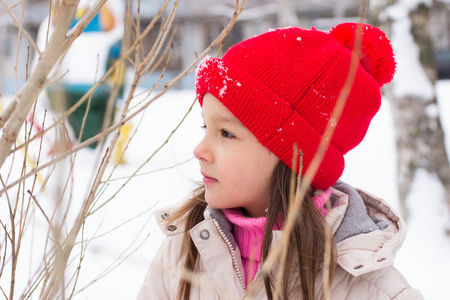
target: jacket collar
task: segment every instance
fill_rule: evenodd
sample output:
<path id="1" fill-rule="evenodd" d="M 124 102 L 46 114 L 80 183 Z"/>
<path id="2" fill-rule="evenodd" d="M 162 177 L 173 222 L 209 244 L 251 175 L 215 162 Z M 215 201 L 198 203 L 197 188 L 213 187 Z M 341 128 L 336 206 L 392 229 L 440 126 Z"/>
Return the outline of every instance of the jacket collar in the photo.
<path id="1" fill-rule="evenodd" d="M 361 190 L 355 190 L 351 186 L 339 181 L 332 188 L 332 196 L 333 208 L 325 218 L 330 225 L 337 244 L 337 260 L 339 265 L 346 271 L 354 276 L 358 276 L 393 265 L 394 261 L 394 256 L 405 239 L 406 229 L 404 220 L 398 215 L 394 211 L 384 200 L 373 196 Z"/>
<path id="2" fill-rule="evenodd" d="M 373 196 L 361 190 L 357 190 L 339 180 L 332 188 L 332 194 L 331 198 L 333 207 L 326 217 L 326 221 L 330 224 L 333 235 L 337 244 L 337 263 L 345 270 L 354 276 L 358 276 L 393 265 L 395 254 L 401 246 L 405 238 L 406 232 L 406 226 L 404 220 L 383 200 Z M 167 216 L 178 209 L 179 204 L 155 212 L 157 222 L 164 234 L 171 236 L 184 232 L 184 218 L 177 219 L 170 223 L 166 222 Z M 208 206 L 204 214 L 206 219 L 212 218 L 216 220 L 223 232 L 229 239 L 235 249 L 235 240 L 231 233 L 231 225 L 221 211 Z M 273 244 L 281 237 L 282 231 L 274 231 Z"/>

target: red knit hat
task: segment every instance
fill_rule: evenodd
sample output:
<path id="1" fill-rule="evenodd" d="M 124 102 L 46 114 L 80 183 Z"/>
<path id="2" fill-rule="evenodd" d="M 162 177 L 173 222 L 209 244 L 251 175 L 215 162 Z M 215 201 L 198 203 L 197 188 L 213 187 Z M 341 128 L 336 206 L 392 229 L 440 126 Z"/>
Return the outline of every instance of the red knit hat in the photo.
<path id="1" fill-rule="evenodd" d="M 379 109 L 381 102 L 381 86 L 390 82 L 395 71 L 395 64 L 392 48 L 384 33 L 375 27 L 363 24 L 345 23 L 337 26 L 328 33 L 292 27 L 273 30 L 258 36 L 245 40 L 229 49 L 222 59 L 209 57 L 205 58 L 197 68 L 196 81 L 196 92 L 201 105 L 205 93 L 210 93 L 220 101 L 256 136 L 258 140 L 288 166 L 292 166 L 293 146 L 296 142 L 303 153 L 303 170 L 306 170 L 315 154 L 341 90 L 348 76 L 351 58 L 354 54 L 353 48 L 357 26 L 362 26 L 363 31 L 360 62 L 357 68 L 354 82 L 343 112 L 335 130 L 327 151 L 312 184 L 315 189 L 326 189 L 338 180 L 344 169 L 344 154 L 361 142 L 373 117 Z"/>

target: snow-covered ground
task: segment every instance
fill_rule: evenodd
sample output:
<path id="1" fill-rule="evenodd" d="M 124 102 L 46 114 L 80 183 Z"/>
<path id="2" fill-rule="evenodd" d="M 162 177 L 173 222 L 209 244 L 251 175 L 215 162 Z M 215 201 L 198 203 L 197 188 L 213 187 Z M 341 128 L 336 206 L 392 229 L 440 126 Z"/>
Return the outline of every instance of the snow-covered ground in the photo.
<path id="1" fill-rule="evenodd" d="M 175 203 L 183 199 L 201 178 L 197 163 L 193 158 L 192 150 L 203 134 L 199 106 L 197 103 L 180 128 L 161 151 L 152 158 L 125 187 L 105 206 L 89 218 L 85 230 L 85 237 L 100 236 L 90 242 L 82 267 L 78 287 L 84 286 L 108 270 L 107 274 L 75 296 L 75 299 L 134 299 L 144 278 L 152 258 L 163 238 L 153 219 L 152 213 L 154 209 Z M 422 291 L 426 299 L 443 299 L 448 296 L 447 285 L 450 280 L 450 240 L 444 231 L 450 220 L 444 204 L 444 190 L 435 177 L 423 171 L 418 171 L 408 201 L 411 215 L 408 220 L 408 234 L 403 247 L 396 257 L 396 267 L 405 275 L 412 285 Z M 346 167 L 342 180 L 388 200 L 394 207 L 398 207 L 395 170 L 396 160 L 393 122 L 388 98 L 384 100 L 380 111 L 375 117 L 364 141 L 346 156 Z M 101 199 L 102 202 L 119 189 L 128 177 L 140 167 L 165 140 L 184 115 L 194 100 L 194 91 L 171 91 L 150 106 L 142 116 L 132 122 L 133 130 L 138 130 L 125 156 L 126 163 L 116 168 Z M 85 196 L 88 190 L 88 183 L 94 175 L 97 152 L 86 148 L 77 155 L 73 181 L 73 208 L 77 207 L 77 201 Z M 450 133 L 450 81 L 440 81 L 437 87 L 440 109 L 446 131 Z M 36 222 L 36 228 L 45 228 L 42 223 Z M 49 189 L 46 193 L 50 199 L 53 192 Z M 447 133 L 447 147 L 450 140 Z"/>
<path id="2" fill-rule="evenodd" d="M 152 158 L 125 187 L 105 206 L 90 217 L 85 229 L 85 238 L 99 236 L 90 242 L 82 267 L 78 287 L 82 287 L 108 271 L 104 276 L 75 296 L 75 299 L 134 299 L 144 278 L 151 260 L 163 238 L 152 217 L 153 210 L 182 200 L 200 179 L 198 166 L 191 151 L 202 136 L 200 107 L 196 104 L 180 128 L 161 151 Z M 444 231 L 449 219 L 444 203 L 444 190 L 435 177 L 423 171 L 418 171 L 408 201 L 411 215 L 408 220 L 408 234 L 402 250 L 397 254 L 396 267 L 402 271 L 413 286 L 419 288 L 427 299 L 444 299 L 448 294 L 446 285 L 450 280 L 450 240 Z M 342 180 L 388 200 L 394 207 L 398 207 L 395 170 L 396 160 L 393 123 L 388 99 L 384 99 L 380 112 L 375 117 L 364 141 L 346 156 L 346 167 Z M 140 167 L 165 140 L 184 115 L 194 100 L 194 91 L 171 91 L 150 106 L 142 116 L 132 122 L 133 130 L 138 130 L 125 156 L 126 163 L 115 168 L 108 186 L 101 198 L 102 202 L 119 189 L 128 177 Z M 72 181 L 74 198 L 72 206 L 77 208 L 77 201 L 85 196 L 89 188 L 88 183 L 94 174 L 97 151 L 86 149 L 78 154 Z M 443 119 L 443 125 L 450 133 L 450 81 L 440 81 L 437 87 L 440 109 Z M 45 228 L 42 223 L 36 222 L 36 228 Z M 52 192 L 50 188 L 46 193 L 51 201 Z"/>
<path id="3" fill-rule="evenodd" d="M 163 238 L 152 217 L 154 209 L 172 204 L 182 200 L 201 178 L 197 162 L 193 158 L 192 150 L 202 137 L 200 109 L 196 103 L 193 109 L 177 132 L 173 135 L 168 144 L 138 171 L 138 175 L 132 180 L 106 205 L 90 216 L 84 230 L 86 239 L 98 236 L 89 243 L 82 265 L 78 287 L 83 287 L 93 280 L 97 281 L 75 295 L 74 299 L 135 299 L 153 256 Z M 408 200 L 411 214 L 408 220 L 408 235 L 403 247 L 396 257 L 396 267 L 405 275 L 412 285 L 422 291 L 426 299 L 444 299 L 449 296 L 447 285 L 450 280 L 450 240 L 444 231 L 450 220 L 445 207 L 443 189 L 435 177 L 423 171 L 418 171 Z M 364 141 L 346 156 L 346 167 L 342 180 L 388 200 L 394 207 L 398 207 L 395 170 L 396 159 L 393 122 L 388 99 L 384 99 L 380 112 L 375 117 Z M 194 100 L 194 91 L 170 91 L 152 104 L 142 116 L 133 120 L 132 130 L 139 129 L 125 155 L 126 162 L 115 169 L 99 202 L 103 202 L 116 192 L 128 178 L 149 159 L 154 151 L 163 143 L 184 115 Z M 71 185 L 73 189 L 72 211 L 76 211 L 79 200 L 86 196 L 89 182 L 94 175 L 98 154 L 95 150 L 85 149 L 78 154 Z M 450 133 L 450 81 L 440 81 L 437 87 L 440 109 L 446 131 Z M 28 252 L 39 252 L 25 241 L 24 260 L 28 259 Z M 29 272 L 24 268 L 20 268 L 19 282 L 28 278 Z M 35 224 L 36 231 L 46 226 L 42 220 L 36 219 Z M 50 187 L 45 193 L 50 202 L 54 191 Z M 68 161 L 66 167 L 61 169 L 62 175 L 68 168 Z M 34 255 L 32 264 L 38 263 Z M 65 176 L 55 176 L 59 180 Z M 80 251 L 77 246 L 73 252 Z M 71 263 L 75 267 L 76 259 Z M 112 163 L 109 172 L 113 169 Z"/>
<path id="4" fill-rule="evenodd" d="M 197 103 L 177 132 L 173 135 L 168 144 L 138 171 L 138 175 L 103 207 L 89 217 L 84 230 L 84 239 L 95 237 L 89 244 L 82 265 L 78 288 L 86 286 L 74 299 L 134 299 L 144 278 L 152 258 L 163 238 L 153 219 L 152 213 L 154 209 L 181 201 L 201 178 L 197 162 L 193 159 L 192 150 L 202 137 L 200 109 Z M 408 234 L 403 247 L 396 257 L 396 266 L 407 278 L 412 285 L 422 291 L 426 299 L 445 299 L 448 295 L 447 285 L 450 280 L 450 239 L 445 234 L 445 228 L 449 223 L 448 211 L 444 203 L 444 190 L 435 177 L 421 170 L 416 175 L 408 200 L 410 211 L 408 222 Z M 346 167 L 342 179 L 389 201 L 393 206 L 398 208 L 395 171 L 396 159 L 393 124 L 389 100 L 385 98 L 380 111 L 375 117 L 364 141 L 346 156 Z M 139 129 L 125 155 L 126 163 L 117 167 L 112 174 L 107 187 L 100 198 L 99 204 L 110 198 L 135 171 L 143 165 L 166 139 L 187 111 L 194 100 L 194 91 L 170 91 L 152 104 L 142 116 L 133 120 L 132 130 Z M 98 154 L 95 150 L 85 149 L 78 154 L 71 183 L 73 197 L 71 212 L 75 212 L 80 200 L 85 197 L 94 174 Z M 26 280 L 30 274 L 24 261 L 31 259 L 30 266 L 39 264 L 37 247 L 39 230 L 47 226 L 37 217 L 34 223 L 35 240 L 26 240 L 22 256 L 18 286 Z M 440 81 L 437 86 L 442 123 L 447 133 L 447 146 L 450 150 L 450 81 Z M 39 199 L 45 210 L 45 198 L 51 203 L 54 192 L 51 187 L 62 186 L 52 181 Z M 68 160 L 56 171 L 62 174 L 69 169 Z M 63 176 L 54 176 L 62 182 Z M 94 279 L 93 285 L 85 286 Z M 81 249 L 76 246 L 74 254 Z M 3 275 L 2 286 L 7 277 Z M 79 260 L 75 257 L 72 266 Z M 109 173 L 114 169 L 111 163 Z M 18 152 L 15 159 L 20 161 Z"/>

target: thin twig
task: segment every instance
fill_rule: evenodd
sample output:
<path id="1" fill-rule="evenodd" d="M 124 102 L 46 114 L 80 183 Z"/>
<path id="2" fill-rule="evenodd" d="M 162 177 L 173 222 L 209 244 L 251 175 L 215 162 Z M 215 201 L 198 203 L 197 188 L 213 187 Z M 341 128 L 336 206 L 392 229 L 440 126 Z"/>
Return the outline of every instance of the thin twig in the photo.
<path id="1" fill-rule="evenodd" d="M 51 227 L 53 226 L 51 221 L 48 217 L 43 209 L 40 205 L 38 200 L 36 198 L 29 189 L 27 192 L 28 192 L 30 196 L 34 201 L 34 202 L 37 206 L 46 220 L 49 226 Z"/>
<path id="2" fill-rule="evenodd" d="M 19 1 L 15 3 L 8 7 L 9 9 L 10 10 L 11 10 L 19 6 L 24 4 L 25 1 L 21 0 L 23 1 Z M 4 14 L 9 12 L 5 9 L 5 10 L 0 12 L 0 17 Z"/>
<path id="3" fill-rule="evenodd" d="M 22 26 L 22 22 L 18 22 L 11 10 L 11 8 L 14 8 L 18 5 L 14 5 L 10 7 L 3 1 L 5 0 L 0 0 L 0 4 L 1 3 L 5 10 L 6 11 L 1 12 L 0 15 L 6 12 L 9 16 L 19 31 L 19 33 L 24 35 L 25 36 L 27 40 L 36 52 L 40 54 L 39 48 L 37 46 L 34 41 L 34 40 L 29 34 Z M 21 1 L 20 4 L 24 4 L 28 1 L 24 0 L 26 1 Z M 24 5 L 24 10 L 25 8 L 26 5 Z M 22 16 L 23 18 L 23 13 Z"/>

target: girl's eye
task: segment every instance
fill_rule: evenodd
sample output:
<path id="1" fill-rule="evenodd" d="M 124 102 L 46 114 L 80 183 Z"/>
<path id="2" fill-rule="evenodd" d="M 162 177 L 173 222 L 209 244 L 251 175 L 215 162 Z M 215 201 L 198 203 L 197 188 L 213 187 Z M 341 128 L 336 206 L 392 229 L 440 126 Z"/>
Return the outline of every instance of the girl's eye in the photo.
<path id="1" fill-rule="evenodd" d="M 235 136 L 226 130 L 224 129 L 221 130 L 221 135 L 225 138 L 235 138 Z"/>
<path id="2" fill-rule="evenodd" d="M 220 132 L 221 136 L 228 139 L 235 138 L 235 136 L 231 133 L 224 129 L 221 129 Z M 202 130 L 206 132 L 207 128 L 207 126 L 205 125 L 201 126 L 200 126 Z"/>

